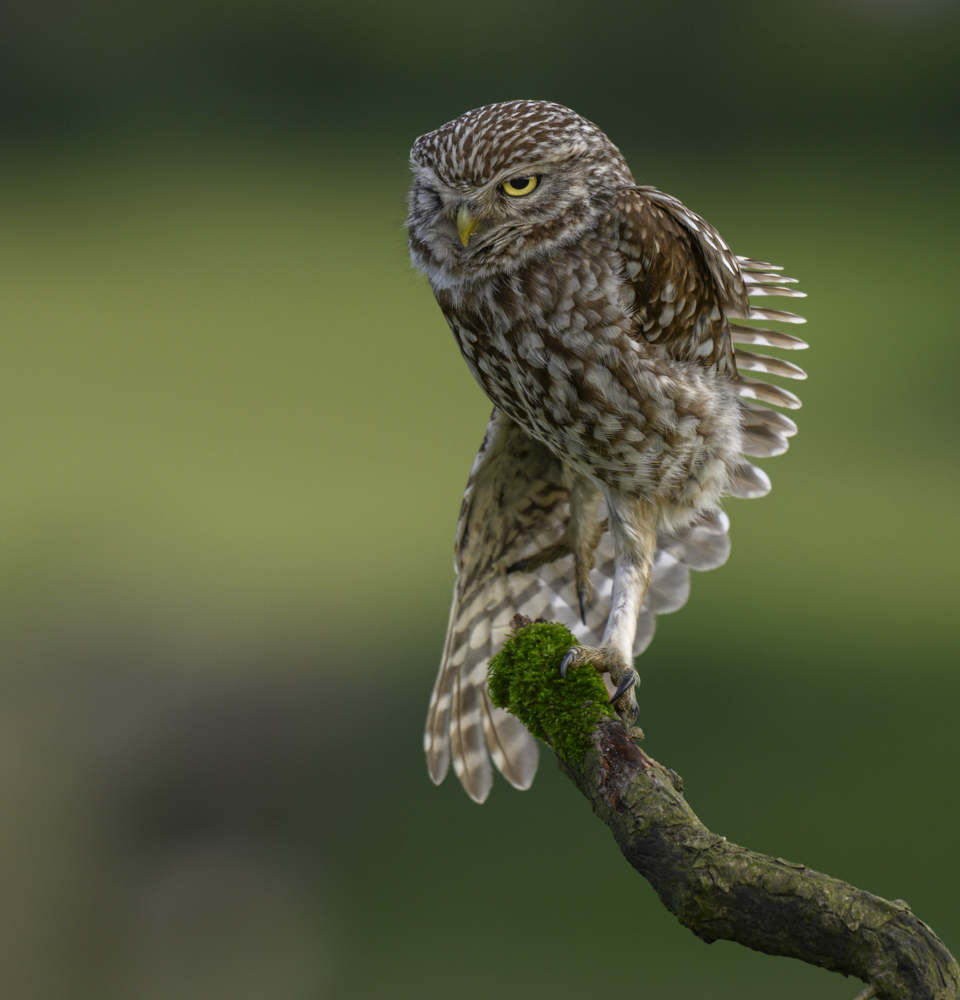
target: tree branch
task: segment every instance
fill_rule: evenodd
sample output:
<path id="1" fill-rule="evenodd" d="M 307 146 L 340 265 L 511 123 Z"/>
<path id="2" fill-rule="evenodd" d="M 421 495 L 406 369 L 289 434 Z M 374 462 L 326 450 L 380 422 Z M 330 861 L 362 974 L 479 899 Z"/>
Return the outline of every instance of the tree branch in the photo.
<path id="1" fill-rule="evenodd" d="M 705 942 L 724 938 L 765 953 L 792 957 L 865 981 L 880 1000 L 960 1000 L 960 967 L 937 936 L 903 901 L 888 901 L 811 869 L 734 845 L 705 828 L 684 799 L 680 777 L 642 752 L 617 718 L 592 715 L 582 753 L 568 751 L 570 707 L 551 704 L 550 712 L 527 721 L 533 707 L 556 699 L 560 647 L 576 641 L 562 638 L 553 623 L 532 623 L 518 615 L 513 622 L 515 632 L 491 663 L 491 695 L 555 748 L 563 744 L 567 751 L 557 753 L 558 764 L 591 803 L 594 811 L 609 827 L 626 860 L 649 881 L 668 910 Z M 546 700 L 538 684 L 550 689 Z M 605 688 L 595 696 L 605 702 Z"/>

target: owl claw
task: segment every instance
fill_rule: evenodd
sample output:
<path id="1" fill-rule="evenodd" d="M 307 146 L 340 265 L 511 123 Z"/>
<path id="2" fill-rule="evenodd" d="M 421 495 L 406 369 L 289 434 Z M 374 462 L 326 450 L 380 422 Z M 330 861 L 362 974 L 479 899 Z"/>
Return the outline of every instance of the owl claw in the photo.
<path id="1" fill-rule="evenodd" d="M 635 726 L 639 717 L 639 709 L 633 689 L 639 681 L 639 676 L 634 668 L 630 667 L 623 677 L 610 701 L 624 725 L 628 730 Z"/>
<path id="2" fill-rule="evenodd" d="M 586 625 L 586 605 L 589 598 L 588 591 L 584 588 L 579 590 L 578 593 L 579 603 L 583 625 Z"/>
<path id="3" fill-rule="evenodd" d="M 610 699 L 611 704 L 617 705 L 621 698 L 636 685 L 639 679 L 635 670 L 631 669 L 630 673 L 621 681 L 616 691 Z M 635 726 L 639 715 L 639 707 L 632 695 L 624 707 L 624 711 L 633 710 L 633 719 L 623 719 L 624 725 L 628 728 Z M 616 711 L 622 716 L 619 706 Z"/>
<path id="4" fill-rule="evenodd" d="M 610 700 L 623 724 L 628 729 L 636 724 L 639 714 L 639 709 L 633 690 L 639 681 L 639 676 L 635 668 L 622 660 L 619 654 L 603 647 L 595 649 L 580 645 L 569 648 L 560 665 L 560 676 L 564 677 L 571 666 L 581 663 L 590 663 L 599 673 L 609 673 L 613 682 L 618 685 Z"/>
<path id="5" fill-rule="evenodd" d="M 637 676 L 635 672 L 625 677 L 620 683 L 614 694 L 610 697 L 610 704 L 615 703 L 623 694 L 637 683 Z"/>

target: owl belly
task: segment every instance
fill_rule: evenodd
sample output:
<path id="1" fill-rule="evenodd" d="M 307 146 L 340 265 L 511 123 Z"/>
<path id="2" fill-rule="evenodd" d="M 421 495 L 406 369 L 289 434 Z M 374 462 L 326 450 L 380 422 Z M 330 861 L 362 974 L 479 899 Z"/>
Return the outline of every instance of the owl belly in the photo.
<path id="1" fill-rule="evenodd" d="M 571 345 L 562 334 L 542 328 L 518 328 L 491 334 L 461 322 L 450 323 L 472 373 L 493 403 L 566 463 L 604 487 L 639 497 L 675 512 L 696 511 L 715 502 L 726 487 L 732 467 L 741 461 L 740 406 L 727 378 L 694 364 L 654 358 L 624 332 L 608 325 Z"/>

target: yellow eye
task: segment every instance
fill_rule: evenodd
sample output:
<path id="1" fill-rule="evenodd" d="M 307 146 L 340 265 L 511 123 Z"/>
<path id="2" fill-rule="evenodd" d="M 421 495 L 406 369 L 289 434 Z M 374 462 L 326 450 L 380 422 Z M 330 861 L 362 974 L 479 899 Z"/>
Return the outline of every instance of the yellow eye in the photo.
<path id="1" fill-rule="evenodd" d="M 538 176 L 532 175 L 530 176 L 513 178 L 503 183 L 502 186 L 503 191 L 509 195 L 517 197 L 529 194 L 537 187 L 539 180 Z"/>

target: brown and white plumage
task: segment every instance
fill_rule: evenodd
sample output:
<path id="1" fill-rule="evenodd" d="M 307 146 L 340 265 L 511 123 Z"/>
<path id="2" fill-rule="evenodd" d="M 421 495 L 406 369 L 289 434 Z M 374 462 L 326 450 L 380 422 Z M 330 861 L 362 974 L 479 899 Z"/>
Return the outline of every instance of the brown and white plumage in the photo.
<path id="1" fill-rule="evenodd" d="M 457 533 L 457 581 L 445 648 L 428 716 L 425 744 L 430 776 L 442 781 L 451 760 L 466 791 L 479 802 L 490 792 L 493 762 L 512 784 L 525 789 L 533 779 L 538 755 L 533 740 L 515 719 L 491 705 L 486 693 L 487 662 L 503 641 L 514 613 L 562 621 L 574 632 L 590 659 L 619 685 L 618 710 L 626 720 L 635 709 L 632 660 L 652 639 L 655 614 L 676 610 L 687 600 L 690 570 L 719 567 L 728 555 L 727 519 L 718 506 L 721 495 L 760 496 L 770 489 L 766 475 L 744 457 L 780 455 L 797 426 L 765 403 L 795 409 L 796 396 L 744 372 L 804 377 L 796 366 L 734 346 L 804 347 L 803 342 L 782 333 L 730 323 L 731 319 L 798 322 L 798 316 L 753 305 L 758 296 L 799 296 L 772 265 L 734 255 L 716 231 L 670 195 L 635 184 L 620 153 L 598 128 L 559 105 L 528 101 L 480 108 L 417 140 L 411 155 L 414 178 L 408 223 L 412 258 L 427 276 L 471 371 L 496 406 L 468 484 Z"/>

